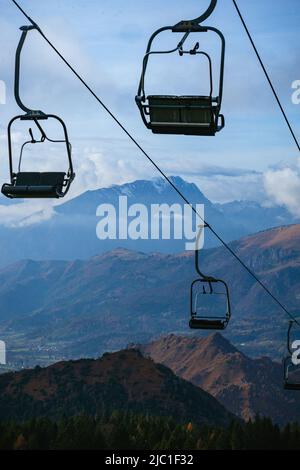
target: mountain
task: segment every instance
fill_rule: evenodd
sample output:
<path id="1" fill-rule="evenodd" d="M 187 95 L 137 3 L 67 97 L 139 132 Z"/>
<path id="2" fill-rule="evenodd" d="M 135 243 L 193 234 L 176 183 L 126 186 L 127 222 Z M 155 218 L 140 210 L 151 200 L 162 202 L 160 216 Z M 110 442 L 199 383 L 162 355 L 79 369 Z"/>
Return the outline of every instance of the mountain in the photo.
<path id="1" fill-rule="evenodd" d="M 120 247 L 132 250 L 146 252 L 178 253 L 185 250 L 185 240 L 178 240 L 174 236 L 166 240 L 161 237 L 157 240 L 151 239 L 151 207 L 155 204 L 180 205 L 182 213 L 184 209 L 183 201 L 170 185 L 162 177 L 151 180 L 140 180 L 119 186 L 114 186 L 86 192 L 77 197 L 54 208 L 54 212 L 51 218 L 41 210 L 29 217 L 24 216 L 23 220 L 14 226 L 0 225 L 0 267 L 22 259 L 45 260 L 62 259 L 67 260 L 84 259 L 104 253 Z M 203 204 L 205 209 L 205 217 L 209 222 L 226 241 L 231 241 L 263 229 L 294 222 L 293 218 L 288 212 L 281 208 L 266 209 L 255 203 L 237 202 L 223 205 L 215 204 L 208 200 L 195 184 L 189 183 L 178 177 L 169 177 L 179 190 L 193 204 Z M 119 197 L 127 197 L 128 207 L 143 203 L 148 213 L 142 217 L 148 222 L 148 229 L 141 239 L 98 239 L 96 229 L 101 217 L 96 215 L 97 208 L 101 205 L 112 205 L 117 217 L 121 212 L 119 208 Z M 208 230 L 205 236 L 205 247 L 209 248 L 219 245 L 218 241 Z M 13 214 L 15 203 L 9 202 Z M 6 199 L 2 197 L 1 204 L 6 203 Z M 135 217 L 128 217 L 129 222 Z M 124 227 L 124 216 L 121 223 Z M 171 215 L 171 223 L 175 220 Z M 22 209 L 20 205 L 18 212 Z"/>
<path id="2" fill-rule="evenodd" d="M 47 364 L 58 360 L 86 356 L 96 357 L 105 352 L 121 349 L 131 342 L 148 342 L 153 338 L 170 333 L 191 334 L 188 327 L 190 284 L 195 278 L 193 253 L 188 252 L 172 255 L 154 253 L 148 254 L 119 249 L 84 261 L 22 261 L 0 269 L 0 338 L 7 343 L 8 359 L 12 366 Z M 207 273 L 227 281 L 230 287 L 233 316 L 225 335 L 240 349 L 251 356 L 264 355 L 281 359 L 285 353 L 288 317 L 223 247 L 201 252 L 200 262 Z M 299 305 L 300 275 L 300 224 L 270 230 L 233 242 L 230 246 L 265 283 L 268 287 L 294 315 L 298 315 Z"/>
<path id="3" fill-rule="evenodd" d="M 81 360 L 73 362 L 62 362 L 43 369 L 38 367 L 31 370 L 26 370 L 16 373 L 10 373 L 0 376 L 0 421 L 14 420 L 21 421 L 37 417 L 45 417 L 59 419 L 63 416 L 73 416 L 81 414 L 86 414 L 92 416 L 116 410 L 147 414 L 157 416 L 175 417 L 178 422 L 193 422 L 204 425 L 226 426 L 235 418 L 210 395 L 186 381 L 175 376 L 173 372 L 164 366 L 155 364 L 152 360 L 144 358 L 138 351 L 130 350 L 105 355 L 98 360 Z"/>
<path id="4" fill-rule="evenodd" d="M 121 247 L 132 250 L 148 252 L 154 251 L 167 253 L 182 252 L 185 248 L 186 240 L 174 238 L 164 240 L 161 236 L 158 240 L 151 239 L 151 205 L 155 204 L 180 205 L 183 214 L 184 203 L 177 193 L 161 178 L 150 180 L 141 180 L 119 186 L 114 186 L 93 191 L 88 191 L 70 201 L 55 207 L 54 215 L 49 219 L 43 220 L 42 214 L 36 214 L 33 218 L 36 222 L 30 225 L 25 217 L 20 226 L 14 227 L 0 226 L 0 242 L 1 246 L 0 261 L 0 267 L 21 259 L 47 260 L 60 259 L 68 260 L 85 259 Z M 96 230 L 101 217 L 96 215 L 99 206 L 109 204 L 115 212 L 118 232 L 120 211 L 119 204 L 120 197 L 127 197 L 128 209 L 136 204 L 145 206 L 148 213 L 143 218 L 148 221 L 147 239 L 98 239 Z M 188 183 L 178 177 L 171 177 L 171 180 L 186 197 L 194 204 L 201 204 L 205 206 L 205 214 L 220 231 L 226 240 L 231 240 L 245 234 L 244 230 L 235 223 L 229 223 L 224 216 L 201 192 L 195 184 Z M 206 247 L 216 246 L 216 239 L 208 233 L 206 241 Z M 124 216 L 121 215 L 121 223 L 124 227 Z M 128 217 L 129 224 L 135 217 Z"/>
<path id="5" fill-rule="evenodd" d="M 203 339 L 171 335 L 161 338 L 146 345 L 140 345 L 139 348 L 143 354 L 152 358 L 156 363 L 160 363 L 169 367 L 179 376 L 200 387 L 212 395 L 230 411 L 245 420 L 254 419 L 257 414 L 271 418 L 275 423 L 282 425 L 296 421 L 300 422 L 300 404 L 297 392 L 283 391 L 283 372 L 282 365 L 267 358 L 251 359 L 236 348 L 226 339 L 218 333 Z"/>
<path id="6" fill-rule="evenodd" d="M 267 229 L 291 224 L 299 222 L 299 219 L 295 219 L 288 211 L 286 208 L 279 206 L 270 206 L 270 207 L 261 205 L 257 202 L 253 201 L 233 201 L 225 204 L 214 204 L 215 208 L 219 210 L 227 220 L 235 220 L 238 225 L 244 229 L 247 234 L 255 233 Z"/>

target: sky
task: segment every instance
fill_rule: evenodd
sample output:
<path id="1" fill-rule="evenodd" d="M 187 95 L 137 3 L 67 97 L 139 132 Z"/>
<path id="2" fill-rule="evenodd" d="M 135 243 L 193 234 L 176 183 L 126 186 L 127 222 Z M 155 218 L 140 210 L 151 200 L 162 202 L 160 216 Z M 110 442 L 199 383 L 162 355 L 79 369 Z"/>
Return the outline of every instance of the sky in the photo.
<path id="1" fill-rule="evenodd" d="M 284 205 L 294 214 L 300 216 L 300 166 L 299 153 L 289 133 L 233 6 L 232 0 L 219 0 L 216 10 L 206 23 L 221 29 L 227 41 L 223 112 L 226 119 L 226 128 L 214 138 L 153 135 L 143 124 L 134 100 L 138 85 L 143 57 L 149 37 L 158 28 L 200 15 L 208 6 L 209 0 L 150 0 L 50 0 L 20 0 L 20 4 L 39 25 L 46 34 L 158 163 L 167 174 L 180 176 L 187 180 L 196 183 L 209 199 L 218 202 L 247 199 L 266 204 Z M 151 166 L 36 32 L 32 32 L 25 47 L 22 63 L 22 99 L 29 107 L 60 115 L 67 124 L 74 151 L 74 165 L 77 176 L 69 197 L 74 197 L 87 190 L 158 176 Z M 296 0 L 239 0 L 239 5 L 297 135 L 300 139 L 300 106 L 292 103 L 292 83 L 300 78 L 298 46 L 300 42 L 300 3 Z M 27 22 L 10 0 L 1 0 L 0 79 L 6 84 L 6 105 L 0 105 L 0 171 L 2 183 L 8 178 L 6 126 L 10 119 L 19 112 L 13 94 L 14 56 L 20 33 L 17 29 Z M 167 93 L 192 94 L 204 91 L 208 85 L 205 67 L 194 57 L 174 57 L 159 57 L 151 61 L 146 84 L 149 93 Z M 3 220 L 7 218 L 13 223 L 18 214 L 43 208 L 50 217 L 52 203 L 36 201 L 8 208 L 0 198 L 0 214 Z M 63 154 L 50 147 L 47 154 L 26 153 L 27 163 L 33 167 L 38 162 L 48 169 L 64 165 Z M 212 53 L 215 66 L 215 87 L 218 83 L 218 49 L 214 37 L 193 37 L 189 43 L 192 48 L 199 39 L 202 48 Z M 177 45 L 179 36 L 168 32 L 155 43 L 156 48 Z M 26 136 L 21 128 L 17 127 L 14 132 L 16 150 Z"/>

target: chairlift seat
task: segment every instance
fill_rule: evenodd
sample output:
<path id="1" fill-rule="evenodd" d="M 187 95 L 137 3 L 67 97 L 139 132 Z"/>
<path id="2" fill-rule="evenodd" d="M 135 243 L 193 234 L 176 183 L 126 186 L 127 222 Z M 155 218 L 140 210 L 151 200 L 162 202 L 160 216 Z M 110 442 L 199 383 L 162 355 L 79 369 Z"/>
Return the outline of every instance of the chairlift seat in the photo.
<path id="1" fill-rule="evenodd" d="M 192 318 L 189 325 L 191 329 L 213 330 L 225 330 L 228 322 L 225 320 L 208 319 L 204 319 Z"/>
<path id="2" fill-rule="evenodd" d="M 293 383 L 285 382 L 284 387 L 285 390 L 296 391 L 300 391 L 300 383 Z"/>
<path id="3" fill-rule="evenodd" d="M 174 96 L 152 95 L 148 97 L 148 103 L 150 119 L 149 127 L 153 133 L 158 134 L 200 135 L 207 136 L 213 136 L 223 127 L 216 124 L 218 112 L 217 106 L 213 105 L 212 96 Z"/>
<path id="4" fill-rule="evenodd" d="M 199 249 L 196 248 L 195 253 L 195 261 L 197 273 L 201 276 L 192 283 L 190 293 L 190 313 L 191 313 L 189 325 L 191 329 L 200 330 L 225 330 L 229 323 L 231 316 L 231 307 L 229 289 L 225 281 L 204 275 L 201 271 L 199 264 Z M 224 304 L 224 314 L 222 314 L 223 308 L 220 304 L 215 305 L 214 302 L 226 303 L 226 308 Z M 201 229 L 197 237 L 196 246 L 198 247 L 201 234 Z"/>
<path id="5" fill-rule="evenodd" d="M 2 188 L 2 192 L 6 197 L 13 198 L 58 198 L 63 197 L 63 187 L 65 186 L 66 176 L 65 172 L 20 172 L 14 175 L 13 182 L 12 184 L 4 184 Z"/>

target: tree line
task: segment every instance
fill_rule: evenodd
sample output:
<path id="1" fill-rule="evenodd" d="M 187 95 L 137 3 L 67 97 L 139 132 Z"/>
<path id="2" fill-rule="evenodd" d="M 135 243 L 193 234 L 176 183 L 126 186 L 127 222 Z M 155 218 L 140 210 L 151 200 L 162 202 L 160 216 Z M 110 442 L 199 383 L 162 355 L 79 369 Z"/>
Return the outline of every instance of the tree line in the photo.
<path id="1" fill-rule="evenodd" d="M 76 450 L 80 449 L 107 450 L 232 450 L 276 450 L 280 449 L 295 450 L 300 450 L 300 425 L 292 424 L 282 428 L 274 425 L 270 419 L 257 417 L 248 423 L 234 422 L 226 429 L 207 427 L 200 427 L 192 423 L 178 424 L 173 419 L 139 415 L 116 411 L 108 415 L 104 415 L 100 417 L 92 417 L 84 415 L 63 418 L 59 421 L 54 421 L 47 418 L 33 419 L 23 423 L 12 422 L 0 423 L 0 450 L 59 450 L 63 449 Z"/>

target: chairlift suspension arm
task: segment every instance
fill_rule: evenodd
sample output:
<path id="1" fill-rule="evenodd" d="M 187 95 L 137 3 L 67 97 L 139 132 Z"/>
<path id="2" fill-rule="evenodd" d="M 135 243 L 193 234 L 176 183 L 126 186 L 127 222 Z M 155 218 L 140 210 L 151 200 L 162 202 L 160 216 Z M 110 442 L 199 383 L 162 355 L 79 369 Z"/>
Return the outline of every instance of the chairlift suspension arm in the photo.
<path id="1" fill-rule="evenodd" d="M 203 280 L 209 282 L 214 282 L 218 281 L 214 278 L 210 276 L 205 275 L 201 270 L 200 267 L 200 261 L 199 263 L 200 254 L 199 256 L 200 250 L 200 242 L 203 231 L 203 229 L 208 226 L 206 224 L 200 226 L 196 239 L 195 248 L 195 265 L 196 271 Z"/>
<path id="2" fill-rule="evenodd" d="M 211 0 L 211 2 L 209 6 L 205 12 L 200 16 L 190 21 L 193 23 L 201 24 L 203 22 L 208 18 L 209 18 L 215 9 L 217 5 L 217 0 Z"/>
<path id="3" fill-rule="evenodd" d="M 291 356 L 292 356 L 293 353 L 291 349 L 291 333 L 294 323 L 295 323 L 294 320 L 291 320 L 289 323 L 289 325 L 287 337 L 287 348 Z"/>
<path id="4" fill-rule="evenodd" d="M 226 291 L 227 303 L 227 315 L 228 321 L 231 317 L 231 304 L 229 288 L 227 283 L 221 279 L 213 278 L 215 277 L 205 275 L 201 270 L 199 261 L 200 251 L 200 242 L 202 234 L 204 228 L 210 228 L 209 224 L 205 223 L 204 225 L 201 225 L 196 238 L 195 249 L 195 265 L 196 271 L 199 275 L 202 281 L 209 283 L 210 293 L 213 294 L 213 288 L 212 283 L 222 283 Z"/>
<path id="5" fill-rule="evenodd" d="M 18 105 L 26 114 L 31 115 L 35 115 L 39 116 L 44 114 L 38 110 L 33 110 L 24 105 L 20 97 L 20 79 L 21 59 L 21 55 L 24 45 L 28 32 L 38 28 L 34 25 L 30 25 L 28 26 L 24 26 L 20 28 L 22 32 L 20 40 L 17 48 L 15 62 L 15 77 L 14 92 L 16 101 Z"/>
<path id="6" fill-rule="evenodd" d="M 211 0 L 211 2 L 209 6 L 205 12 L 203 14 L 196 18 L 189 20 L 185 20 L 178 23 L 178 24 L 174 26 L 173 31 L 177 30 L 177 32 L 186 30 L 195 31 L 199 30 L 200 26 L 205 20 L 209 18 L 215 9 L 217 5 L 217 0 Z"/>

